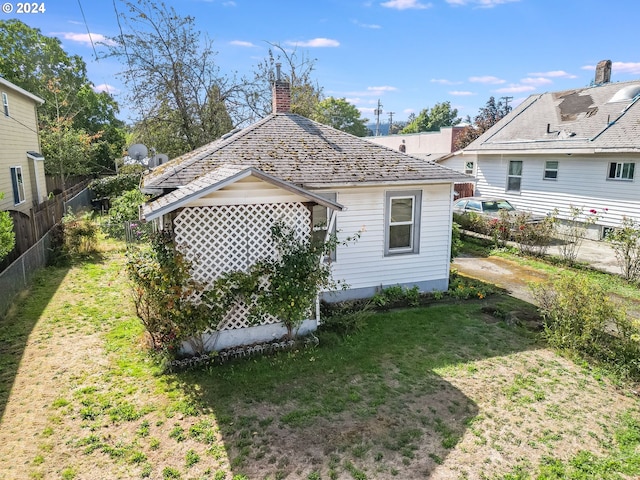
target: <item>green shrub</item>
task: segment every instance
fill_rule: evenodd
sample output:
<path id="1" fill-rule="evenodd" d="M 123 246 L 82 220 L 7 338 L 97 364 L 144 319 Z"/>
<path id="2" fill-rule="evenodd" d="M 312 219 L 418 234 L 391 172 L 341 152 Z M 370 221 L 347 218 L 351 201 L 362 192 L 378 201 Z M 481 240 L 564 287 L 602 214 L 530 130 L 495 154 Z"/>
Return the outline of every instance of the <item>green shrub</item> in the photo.
<path id="1" fill-rule="evenodd" d="M 420 288 L 416 285 L 410 288 L 399 285 L 396 285 L 384 288 L 374 294 L 372 301 L 375 306 L 381 309 L 387 309 L 395 305 L 404 304 L 411 306 L 415 306 L 419 305 L 420 299 Z"/>
<path id="2" fill-rule="evenodd" d="M 107 198 L 111 199 L 121 195 L 125 192 L 138 188 L 139 186 L 141 175 L 140 173 L 133 173 L 131 174 L 121 174 L 114 176 L 105 177 L 94 180 L 89 184 L 89 188 L 93 193 L 94 198 L 102 199 L 103 198 Z"/>
<path id="3" fill-rule="evenodd" d="M 558 348 L 571 350 L 592 358 L 603 363 L 611 369 L 622 375 L 636 379 L 640 379 L 640 325 L 638 321 L 628 318 L 623 308 L 613 303 L 604 289 L 584 276 L 575 274 L 565 274 L 541 284 L 536 284 L 531 287 L 544 320 L 544 336 L 551 345 Z"/>
<path id="4" fill-rule="evenodd" d="M 139 207 L 146 201 L 147 197 L 137 188 L 125 192 L 113 200 L 109 212 L 109 216 L 106 223 L 103 223 L 102 228 L 105 233 L 113 238 L 123 239 L 125 234 L 125 222 L 136 221 L 139 219 Z M 145 232 L 144 239 L 149 238 Z"/>
<path id="5" fill-rule="evenodd" d="M 640 278 L 640 224 L 632 219 L 625 216 L 620 226 L 612 231 L 605 239 L 612 244 L 614 251 L 623 276 L 626 280 L 636 280 Z"/>
<path id="6" fill-rule="evenodd" d="M 90 214 L 85 214 L 79 217 L 70 212 L 63 217 L 61 222 L 64 241 L 64 250 L 71 255 L 87 255 L 95 252 L 97 248 L 97 239 L 98 229 Z"/>
<path id="7" fill-rule="evenodd" d="M 13 220 L 8 211 L 0 211 L 0 262 L 15 248 L 15 234 L 13 228 Z M 4 198 L 4 193 L 0 192 L 0 199 Z"/>
<path id="8" fill-rule="evenodd" d="M 335 332 L 342 335 L 349 335 L 362 330 L 366 324 L 372 313 L 372 304 L 370 300 L 357 300 L 334 303 L 321 302 L 321 314 L 322 322 L 320 326 L 320 330 Z"/>

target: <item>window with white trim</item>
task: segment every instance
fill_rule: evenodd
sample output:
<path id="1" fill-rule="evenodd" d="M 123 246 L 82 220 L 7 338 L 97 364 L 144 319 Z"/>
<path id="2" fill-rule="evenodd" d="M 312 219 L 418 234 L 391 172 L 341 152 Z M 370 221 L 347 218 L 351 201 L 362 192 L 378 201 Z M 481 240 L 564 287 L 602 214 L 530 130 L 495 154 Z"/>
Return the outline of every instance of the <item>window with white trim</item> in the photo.
<path id="1" fill-rule="evenodd" d="M 611 162 L 609 168 L 609 173 L 608 178 L 616 180 L 633 180 L 634 176 L 635 163 L 631 162 Z"/>
<path id="2" fill-rule="evenodd" d="M 9 110 L 9 106 L 8 95 L 4 92 L 2 92 L 2 99 L 4 115 L 7 117 L 11 116 L 10 115 Z"/>
<path id="3" fill-rule="evenodd" d="M 13 189 L 14 199 L 14 204 L 17 205 L 25 201 L 25 197 L 24 184 L 22 173 L 22 169 L 20 166 L 10 167 L 11 176 L 11 180 Z"/>
<path id="4" fill-rule="evenodd" d="M 522 172 L 522 161 L 510 161 L 509 166 L 507 182 L 507 186 L 506 190 L 509 192 L 520 192 L 521 188 Z"/>
<path id="5" fill-rule="evenodd" d="M 557 161 L 545 161 L 544 177 L 542 177 L 546 180 L 557 180 L 559 162 Z"/>
<path id="6" fill-rule="evenodd" d="M 317 204 L 312 207 L 312 241 L 320 243 L 325 241 L 329 224 L 330 217 L 332 210 L 325 206 Z M 319 196 L 335 202 L 337 197 L 336 193 L 318 193 Z M 328 256 L 331 261 L 336 261 L 336 251 L 332 250 Z M 336 221 L 334 221 L 331 232 L 331 234 L 335 235 L 337 231 Z"/>
<path id="7" fill-rule="evenodd" d="M 465 168 L 464 173 L 466 174 L 473 175 L 474 171 L 474 162 L 472 161 L 468 161 L 466 162 L 465 163 Z"/>
<path id="8" fill-rule="evenodd" d="M 386 192 L 385 199 L 385 248 L 384 252 L 385 256 L 398 254 L 419 253 L 420 233 L 421 203 L 422 191 L 420 190 Z"/>

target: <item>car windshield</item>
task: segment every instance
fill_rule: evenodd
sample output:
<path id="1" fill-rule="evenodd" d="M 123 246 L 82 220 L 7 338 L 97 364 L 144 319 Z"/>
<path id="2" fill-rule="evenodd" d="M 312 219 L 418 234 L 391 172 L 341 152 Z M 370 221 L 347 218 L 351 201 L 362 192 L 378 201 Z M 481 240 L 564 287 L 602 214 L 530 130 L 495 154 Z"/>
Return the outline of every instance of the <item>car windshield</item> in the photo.
<path id="1" fill-rule="evenodd" d="M 490 201 L 483 201 L 483 211 L 488 212 L 496 212 L 500 210 L 505 210 L 510 211 L 515 209 L 508 201 L 504 200 L 492 200 Z"/>

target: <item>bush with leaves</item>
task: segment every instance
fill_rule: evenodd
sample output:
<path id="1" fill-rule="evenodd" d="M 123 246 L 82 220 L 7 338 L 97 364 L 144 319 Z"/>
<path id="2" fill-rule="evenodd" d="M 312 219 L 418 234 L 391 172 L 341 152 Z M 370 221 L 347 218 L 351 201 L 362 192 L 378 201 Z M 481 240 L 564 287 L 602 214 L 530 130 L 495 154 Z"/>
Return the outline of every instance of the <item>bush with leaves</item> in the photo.
<path id="1" fill-rule="evenodd" d="M 97 248 L 97 242 L 98 228 L 90 214 L 85 214 L 78 216 L 69 211 L 62 219 L 63 234 L 64 240 L 64 249 L 71 255 L 87 255 L 95 252 Z"/>
<path id="2" fill-rule="evenodd" d="M 8 211 L 0 211 L 0 261 L 4 259 L 15 247 L 15 234 L 13 228 L 13 220 Z M 4 198 L 4 193 L 0 192 L 0 199 Z"/>
<path id="3" fill-rule="evenodd" d="M 628 280 L 638 280 L 640 277 L 640 224 L 631 218 L 624 216 L 620 226 L 612 231 L 605 239 L 612 244 L 623 277 Z"/>
<path id="4" fill-rule="evenodd" d="M 547 216 L 539 221 L 532 221 L 532 214 L 528 212 L 519 212 L 514 215 L 510 215 L 511 226 L 510 226 L 511 238 L 517 245 L 520 252 L 525 255 L 544 256 L 554 237 L 555 231 L 556 219 L 552 216 Z"/>
<path id="5" fill-rule="evenodd" d="M 93 192 L 93 196 L 98 199 L 107 198 L 111 199 L 121 195 L 126 192 L 139 188 L 141 173 L 128 173 L 105 177 L 93 180 L 89 185 L 89 189 Z"/>
<path id="6" fill-rule="evenodd" d="M 202 353 L 201 333 L 209 326 L 211 319 L 211 311 L 205 304 L 198 301 L 198 295 L 203 288 L 191 278 L 190 264 L 174 246 L 170 233 L 163 231 L 152 236 L 150 249 L 128 251 L 127 271 L 132 283 L 132 292 L 136 313 L 147 331 L 153 348 L 173 356 L 178 355 L 183 340 L 193 339 L 194 350 L 198 353 Z"/>
<path id="7" fill-rule="evenodd" d="M 623 308 L 613 303 L 604 289 L 583 275 L 565 274 L 541 284 L 534 284 L 531 288 L 544 320 L 544 335 L 549 344 L 557 348 L 572 350 L 602 362 L 624 376 L 640 380 L 640 323 L 628 317 Z"/>
<path id="8" fill-rule="evenodd" d="M 565 216 L 560 210 L 555 209 L 552 215 L 555 218 L 563 218 L 557 229 L 557 236 L 562 242 L 560 245 L 560 252 L 563 259 L 569 263 L 574 263 L 577 257 L 580 248 L 587 233 L 589 227 L 594 224 L 599 220 L 599 213 L 594 209 L 589 209 L 586 213 L 584 208 L 570 205 Z"/>
<path id="9" fill-rule="evenodd" d="M 137 188 L 125 192 L 112 200 L 108 219 L 102 226 L 104 232 L 111 237 L 120 239 L 124 239 L 125 229 L 125 222 L 134 221 L 139 220 L 139 207 L 146 201 L 147 197 Z"/>

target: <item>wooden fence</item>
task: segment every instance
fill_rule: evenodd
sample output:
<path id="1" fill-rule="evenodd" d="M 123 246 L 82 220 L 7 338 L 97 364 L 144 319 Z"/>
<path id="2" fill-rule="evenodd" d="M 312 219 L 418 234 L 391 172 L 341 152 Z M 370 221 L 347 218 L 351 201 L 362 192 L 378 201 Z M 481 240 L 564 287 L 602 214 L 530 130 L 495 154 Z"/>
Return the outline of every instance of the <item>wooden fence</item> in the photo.
<path id="1" fill-rule="evenodd" d="M 10 211 L 12 217 L 14 222 L 14 231 L 16 235 L 16 244 L 13 251 L 0 263 L 0 271 L 2 271 L 39 241 L 54 225 L 60 222 L 70 201 L 86 189 L 91 179 L 87 179 L 77 184 L 72 187 L 40 204 L 35 206 L 30 209 L 30 215 L 15 211 Z M 91 208 L 90 202 L 86 201 L 86 207 Z M 77 213 L 80 209 L 76 208 L 73 213 Z"/>

